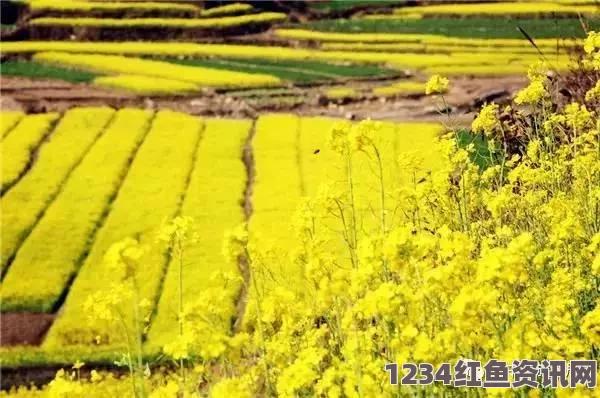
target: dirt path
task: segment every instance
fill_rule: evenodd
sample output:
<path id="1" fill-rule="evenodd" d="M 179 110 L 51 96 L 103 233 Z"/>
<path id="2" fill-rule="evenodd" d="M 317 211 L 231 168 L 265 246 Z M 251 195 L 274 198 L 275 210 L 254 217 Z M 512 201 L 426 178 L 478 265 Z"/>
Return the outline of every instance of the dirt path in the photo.
<path id="1" fill-rule="evenodd" d="M 198 115 L 232 117 L 253 117 L 262 112 L 291 112 L 302 115 L 318 115 L 359 119 L 369 117 L 376 119 L 395 121 L 429 120 L 434 121 L 446 118 L 438 113 L 442 103 L 441 98 L 420 96 L 388 98 L 372 98 L 368 96 L 345 102 L 323 101 L 324 87 L 293 87 L 289 89 L 290 94 L 284 97 L 252 96 L 239 95 L 240 91 L 230 94 L 209 92 L 188 96 L 166 96 L 156 97 L 140 96 L 130 93 L 99 88 L 86 84 L 76 84 L 51 80 L 34 80 L 16 77 L 3 77 L 1 81 L 2 89 L 1 109 L 20 109 L 33 113 L 53 111 L 63 111 L 76 106 L 92 106 L 105 105 L 115 107 L 129 106 L 156 109 L 166 108 Z M 486 101 L 507 99 L 527 83 L 523 77 L 479 78 L 460 77 L 452 79 L 451 89 L 444 99 L 452 109 L 453 116 L 458 119 L 470 118 L 479 105 Z M 363 81 L 350 84 L 364 92 L 368 92 L 374 87 L 389 84 L 381 81 Z"/>

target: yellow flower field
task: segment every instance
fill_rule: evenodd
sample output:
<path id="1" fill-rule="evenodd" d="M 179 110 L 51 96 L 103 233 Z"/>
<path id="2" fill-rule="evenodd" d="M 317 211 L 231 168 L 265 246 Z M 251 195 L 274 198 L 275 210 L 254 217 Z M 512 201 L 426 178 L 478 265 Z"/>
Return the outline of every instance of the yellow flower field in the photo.
<path id="1" fill-rule="evenodd" d="M 426 34 L 383 33 L 348 33 L 326 32 L 311 31 L 302 29 L 276 29 L 275 34 L 284 38 L 330 42 L 373 43 L 420 43 L 428 45 L 471 46 L 517 47 L 528 47 L 531 45 L 524 39 L 483 39 L 463 38 Z M 557 47 L 557 39 L 538 39 L 535 44 L 542 47 L 551 46 Z M 561 45 L 568 46 L 580 45 L 581 41 L 569 39 L 559 40 Z"/>
<path id="2" fill-rule="evenodd" d="M 401 15 L 407 13 L 412 13 L 416 12 L 424 16 L 435 15 L 454 15 L 461 16 L 476 15 L 480 16 L 487 15 L 538 15 L 551 14 L 566 15 L 571 14 L 575 15 L 582 14 L 598 14 L 599 11 L 596 5 L 577 5 L 556 3 L 550 2 L 538 1 L 536 2 L 501 2 L 478 4 L 439 4 L 419 7 L 418 9 L 412 9 L 409 7 L 395 9 L 395 14 Z"/>
<path id="3" fill-rule="evenodd" d="M 122 58 L 100 54 L 144 55 L 161 56 L 194 56 L 199 57 L 212 56 L 248 59 L 260 58 L 270 60 L 299 60 L 331 62 L 349 62 L 361 64 L 376 64 L 389 65 L 396 68 L 409 68 L 419 70 L 449 66 L 469 73 L 470 69 L 484 69 L 487 64 L 495 74 L 513 74 L 524 71 L 530 63 L 539 60 L 539 55 L 534 53 L 516 54 L 509 54 L 502 52 L 488 54 L 456 53 L 424 53 L 414 52 L 406 53 L 361 51 L 313 50 L 302 48 L 184 43 L 137 43 L 131 42 L 109 43 L 98 42 L 88 43 L 66 42 L 7 42 L 0 45 L 4 53 L 24 53 L 50 51 L 36 54 L 32 59 L 62 65 L 115 73 L 154 76 L 174 80 L 182 80 L 207 85 L 247 86 L 276 84 L 279 80 L 272 76 L 209 69 L 205 68 L 208 72 L 202 75 L 197 72 L 202 68 L 169 64 L 159 61 L 131 58 Z M 568 54 L 559 54 L 554 65 L 560 70 L 567 68 L 570 61 Z M 455 43 L 489 46 L 486 40 L 468 40 L 456 39 Z M 125 83 L 128 78 L 119 78 L 115 84 L 135 86 L 135 82 Z M 505 40 L 505 44 L 510 46 L 519 45 L 520 40 Z M 438 37 L 426 39 L 435 42 L 445 43 L 445 39 Z M 512 69 L 492 67 L 495 65 L 511 66 Z M 503 42 L 493 41 L 495 46 Z"/>
<path id="4" fill-rule="evenodd" d="M 93 84 L 103 87 L 121 89 L 144 94 L 168 94 L 194 92 L 200 90 L 200 85 L 195 83 L 185 81 L 132 74 L 124 74 L 120 75 L 98 77 L 94 79 Z"/>
<path id="5" fill-rule="evenodd" d="M 122 76 L 105 78 L 101 77 L 96 80 L 98 84 L 102 85 L 123 87 L 137 91 L 163 91 L 170 88 L 179 91 L 193 91 L 194 85 L 185 83 L 194 83 L 200 86 L 224 86 L 243 87 L 276 85 L 279 81 L 277 77 L 260 74 L 252 74 L 197 67 L 191 67 L 158 61 L 107 55 L 99 55 L 56 53 L 37 53 L 32 59 L 41 62 L 81 68 L 100 72 L 133 75 L 135 76 Z M 146 77 L 154 77 L 158 78 L 154 83 Z M 141 75 L 141 78 L 135 75 Z"/>
<path id="6" fill-rule="evenodd" d="M 30 25 L 44 27 L 57 27 L 64 26 L 69 27 L 73 26 L 78 27 L 99 27 L 132 28 L 167 27 L 194 29 L 214 29 L 239 26 L 254 23 L 263 23 L 280 22 L 286 19 L 286 15 L 281 13 L 260 13 L 255 14 L 236 16 L 229 16 L 214 18 L 200 18 L 196 19 L 174 18 L 132 18 L 124 19 L 102 18 L 60 18 L 44 17 L 36 18 L 30 21 Z"/>
<path id="7" fill-rule="evenodd" d="M 54 122 L 58 119 L 59 115 L 55 113 L 35 115 L 26 116 L 19 122 L 17 127 L 14 127 L 12 133 L 3 140 L 2 147 L 5 152 L 11 156 L 2 156 L 1 181 L 2 191 L 5 191 L 7 187 L 11 185 L 25 172 L 28 165 L 31 162 L 32 152 L 48 134 Z"/>
<path id="8" fill-rule="evenodd" d="M 32 10 L 39 11 L 49 10 L 62 11 L 69 11 L 76 10 L 80 11 L 101 10 L 161 10 L 172 9 L 194 11 L 199 9 L 191 4 L 168 4 L 150 1 L 133 3 L 129 2 L 116 2 L 61 0 L 57 1 L 53 0 L 30 0 Z"/>
<path id="9" fill-rule="evenodd" d="M 23 118 L 24 114 L 18 111 L 9 111 L 7 112 L 2 112 L 0 115 L 0 139 L 3 139 L 19 121 Z"/>

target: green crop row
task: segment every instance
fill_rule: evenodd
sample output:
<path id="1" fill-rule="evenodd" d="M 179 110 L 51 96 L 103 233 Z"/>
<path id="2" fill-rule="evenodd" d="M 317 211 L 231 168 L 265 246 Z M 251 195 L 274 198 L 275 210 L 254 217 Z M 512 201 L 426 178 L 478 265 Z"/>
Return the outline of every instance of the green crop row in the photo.
<path id="1" fill-rule="evenodd" d="M 23 118 L 14 129 L 14 132 L 6 137 L 2 142 L 1 146 L 3 153 L 8 155 L 3 156 L 1 162 L 2 169 L 1 178 L 1 190 L 4 192 L 9 187 L 14 184 L 23 173 L 32 160 L 33 151 L 39 146 L 44 138 L 49 134 L 54 123 L 59 117 L 59 113 L 49 113 L 51 114 L 30 115 Z"/>
<path id="2" fill-rule="evenodd" d="M 541 18 L 510 20 L 500 17 L 470 17 L 468 21 L 451 16 L 434 18 L 410 19 L 400 15 L 372 15 L 361 18 L 343 19 L 326 19 L 311 21 L 299 26 L 314 31 L 342 33 L 372 33 L 389 34 L 393 33 L 437 35 L 466 39 L 521 39 L 524 45 L 528 45 L 521 32 L 517 29 L 518 25 L 536 39 L 574 37 L 581 38 L 585 37 L 585 32 L 577 18 L 561 18 L 552 20 Z M 600 18 L 590 18 L 585 21 L 590 30 L 598 30 L 600 26 Z"/>
<path id="3" fill-rule="evenodd" d="M 60 193 L 48 208 L 18 252 L 3 283 L 2 290 L 3 310 L 18 311 L 51 312 L 72 278 L 85 255 L 87 246 L 93 241 L 94 233 L 109 208 L 111 199 L 115 196 L 128 168 L 130 162 L 148 130 L 152 112 L 133 109 L 124 109 L 117 112 L 113 121 L 82 161 L 73 171 Z M 27 289 L 23 288 L 23 281 L 27 281 Z"/>
<path id="4" fill-rule="evenodd" d="M 114 264 L 105 261 L 105 253 L 115 243 L 127 238 L 137 239 L 142 245 L 150 245 L 149 250 L 136 268 L 131 270 L 129 275 L 137 281 L 138 299 L 154 303 L 159 293 L 167 260 L 167 244 L 156 242 L 157 230 L 163 222 L 173 217 L 179 212 L 181 200 L 186 188 L 203 125 L 201 120 L 193 116 L 165 110 L 157 113 L 149 133 L 140 147 L 107 217 L 98 232 L 86 258 L 72 286 L 61 311 L 61 315 L 51 328 L 43 345 L 50 349 L 72 345 L 93 343 L 99 335 L 104 343 L 117 345 L 126 341 L 121 326 L 131 324 L 134 316 L 132 311 L 124 311 L 121 322 L 104 322 L 100 319 L 90 325 L 88 316 L 92 315 L 85 308 L 85 303 L 92 294 L 99 291 L 109 296 L 117 293 L 111 290 L 124 276 L 113 268 Z"/>
<path id="5" fill-rule="evenodd" d="M 38 157 L 29 172 L 11 189 L 0 199 L 3 214 L 1 237 L 2 244 L 1 255 L 1 265 L 3 270 L 34 226 L 47 207 L 58 193 L 74 167 L 80 162 L 114 115 L 114 110 L 107 108 L 81 108 L 67 112 L 54 131 L 52 140 L 40 149 Z"/>
<path id="6" fill-rule="evenodd" d="M 19 61 L 8 60 L 2 63 L 2 76 L 14 76 L 25 77 L 35 79 L 57 79 L 74 83 L 85 83 L 93 81 L 98 75 L 97 73 L 88 72 L 69 67 L 62 67 L 29 61 Z"/>
<path id="7" fill-rule="evenodd" d="M 148 344 L 154 347 L 162 347 L 175 339 L 178 332 L 179 280 L 182 284 L 182 305 L 192 305 L 216 288 L 222 294 L 219 311 L 222 315 L 214 326 L 227 332 L 231 325 L 223 318 L 233 318 L 235 298 L 239 288 L 239 283 L 235 282 L 226 289 L 211 277 L 214 272 L 223 272 L 239 275 L 237 264 L 222 254 L 224 232 L 238 226 L 244 219 L 242 204 L 246 179 L 246 173 L 242 158 L 243 145 L 251 127 L 251 122 L 247 120 L 230 120 L 208 119 L 198 150 L 194 167 L 185 199 L 182 205 L 181 216 L 191 219 L 191 232 L 201 233 L 196 243 L 189 240 L 182 241 L 182 251 L 175 250 L 170 261 L 156 315 L 148 335 Z M 204 313 L 191 315 L 199 315 L 209 319 L 213 314 Z M 203 312 L 209 309 L 203 308 Z"/>

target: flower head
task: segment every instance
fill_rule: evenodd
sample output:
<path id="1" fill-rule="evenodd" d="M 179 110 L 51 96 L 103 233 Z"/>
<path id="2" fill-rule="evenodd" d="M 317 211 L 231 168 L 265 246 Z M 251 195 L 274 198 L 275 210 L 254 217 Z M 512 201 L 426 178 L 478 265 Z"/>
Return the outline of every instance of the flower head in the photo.
<path id="1" fill-rule="evenodd" d="M 576 129 L 580 129 L 585 127 L 592 120 L 593 112 L 588 111 L 585 105 L 581 105 L 575 102 L 566 106 L 564 110 L 566 121 L 570 126 Z"/>
<path id="2" fill-rule="evenodd" d="M 98 382 L 102 380 L 102 376 L 95 370 L 92 370 L 90 373 L 90 380 L 93 384 L 94 383 Z"/>
<path id="3" fill-rule="evenodd" d="M 74 369 L 78 370 L 85 365 L 85 363 L 78 360 L 73 364 L 72 369 Z"/>
<path id="4" fill-rule="evenodd" d="M 525 88 L 518 92 L 516 96 L 514 102 L 520 105 L 523 104 L 536 104 L 546 96 L 546 91 L 544 81 L 544 79 L 536 78 Z"/>
<path id="5" fill-rule="evenodd" d="M 595 86 L 586 93 L 585 100 L 590 102 L 594 100 L 600 99 L 600 80 L 598 81 L 597 81 Z"/>
<path id="6" fill-rule="evenodd" d="M 373 144 L 373 139 L 375 134 L 381 126 L 381 122 L 376 122 L 369 119 L 366 119 L 353 126 L 352 127 L 348 136 L 351 148 L 356 151 L 363 151 L 367 147 Z"/>
<path id="7" fill-rule="evenodd" d="M 498 105 L 494 103 L 484 105 L 477 117 L 472 124 L 472 130 L 477 133 L 483 133 L 488 136 L 492 134 L 499 125 L 499 121 L 497 117 Z"/>
<path id="8" fill-rule="evenodd" d="M 592 54 L 595 50 L 600 48 L 600 32 L 590 31 L 587 37 L 584 42 L 584 51 L 588 54 Z"/>
<path id="9" fill-rule="evenodd" d="M 427 82 L 425 88 L 425 92 L 427 95 L 439 93 L 442 94 L 448 91 L 449 85 L 449 80 L 437 74 L 431 77 Z"/>
<path id="10" fill-rule="evenodd" d="M 546 62 L 542 61 L 538 61 L 533 63 L 529 66 L 527 74 L 530 81 L 540 80 L 544 80 L 547 76 L 548 70 L 548 66 Z"/>

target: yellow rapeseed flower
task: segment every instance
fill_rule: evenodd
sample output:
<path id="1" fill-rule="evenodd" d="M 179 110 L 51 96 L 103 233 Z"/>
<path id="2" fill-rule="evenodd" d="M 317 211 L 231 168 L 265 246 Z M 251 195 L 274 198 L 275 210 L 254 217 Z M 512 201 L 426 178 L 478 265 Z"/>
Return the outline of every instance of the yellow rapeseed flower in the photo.
<path id="1" fill-rule="evenodd" d="M 525 88 L 518 92 L 514 100 L 518 105 L 527 104 L 535 104 L 542 100 L 546 95 L 546 91 L 545 87 L 544 80 L 540 78 L 536 78 Z"/>
<path id="2" fill-rule="evenodd" d="M 425 86 L 425 93 L 428 95 L 437 93 L 442 94 L 448 91 L 449 85 L 449 80 L 445 77 L 440 76 L 439 74 L 435 74 L 428 80 Z"/>
<path id="3" fill-rule="evenodd" d="M 598 99 L 600 99 L 600 81 L 597 81 L 595 86 L 587 92 L 585 97 L 586 101 L 592 101 Z"/>
<path id="4" fill-rule="evenodd" d="M 381 126 L 381 122 L 376 122 L 369 119 L 366 119 L 353 126 L 348 136 L 350 143 L 351 148 L 356 151 L 364 151 L 368 147 L 374 144 L 373 140 L 374 136 Z"/>
<path id="5" fill-rule="evenodd" d="M 342 155 L 346 154 L 348 150 L 348 138 L 349 134 L 352 129 L 352 124 L 348 121 L 344 121 L 336 123 L 330 130 L 327 141 L 329 148 Z"/>
<path id="6" fill-rule="evenodd" d="M 600 48 L 600 32 L 590 31 L 587 37 L 584 42 L 584 49 L 587 54 L 589 54 L 593 53 L 596 49 Z"/>
<path id="7" fill-rule="evenodd" d="M 101 375 L 95 370 L 92 370 L 90 374 L 90 380 L 93 384 L 94 383 L 101 381 L 102 379 Z"/>
<path id="8" fill-rule="evenodd" d="M 498 109 L 498 105 L 494 103 L 490 103 L 483 106 L 476 119 L 472 123 L 472 130 L 477 133 L 482 133 L 487 136 L 491 136 L 494 131 L 500 126 L 499 121 L 497 115 Z"/>
<path id="9" fill-rule="evenodd" d="M 568 124 L 573 128 L 578 130 L 583 128 L 591 122 L 592 118 L 594 112 L 589 112 L 585 106 L 575 102 L 566 106 L 564 110 L 565 117 Z"/>
<path id="10" fill-rule="evenodd" d="M 72 367 L 72 369 L 76 369 L 77 370 L 84 366 L 85 364 L 84 362 L 77 360 Z"/>

